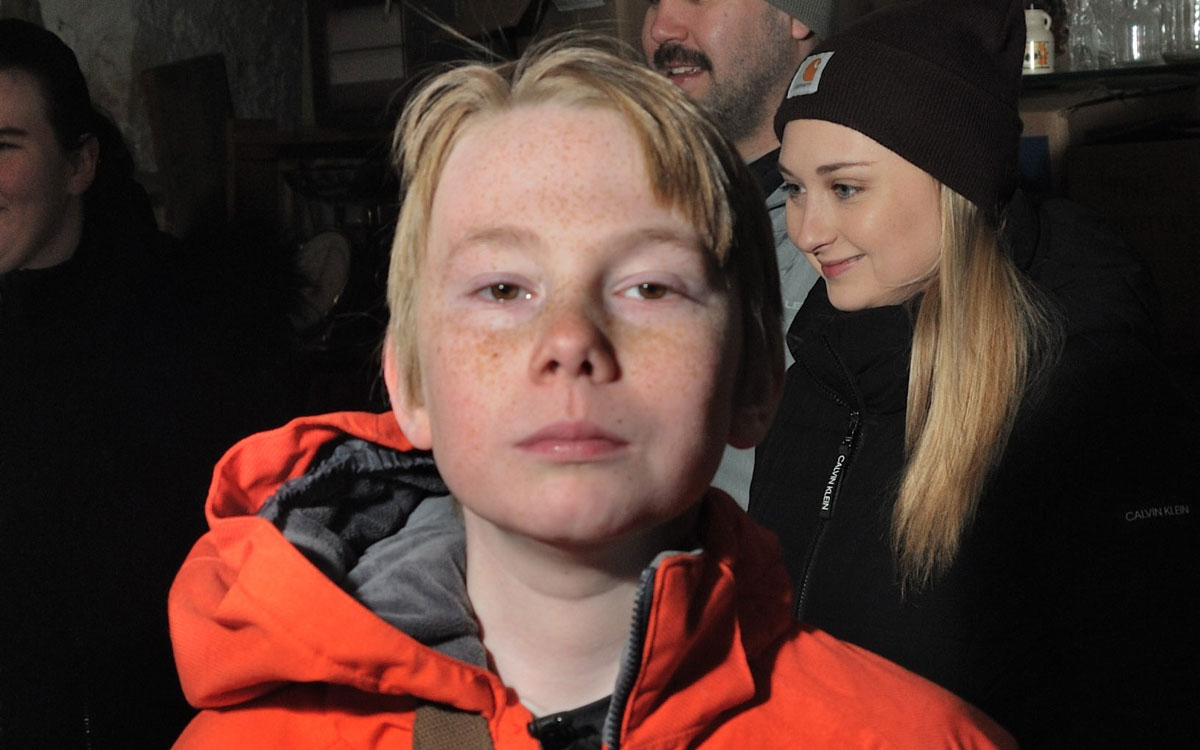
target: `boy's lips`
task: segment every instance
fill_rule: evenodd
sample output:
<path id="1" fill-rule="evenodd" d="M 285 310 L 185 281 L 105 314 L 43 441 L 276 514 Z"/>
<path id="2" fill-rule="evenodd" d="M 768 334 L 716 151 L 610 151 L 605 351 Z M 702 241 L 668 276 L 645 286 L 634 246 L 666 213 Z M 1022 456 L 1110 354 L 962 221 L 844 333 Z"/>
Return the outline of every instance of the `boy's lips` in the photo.
<path id="1" fill-rule="evenodd" d="M 583 461 L 605 457 L 621 450 L 628 445 L 627 441 L 590 422 L 566 421 L 554 423 L 538 430 L 517 443 L 518 448 L 553 460 L 568 461 Z"/>

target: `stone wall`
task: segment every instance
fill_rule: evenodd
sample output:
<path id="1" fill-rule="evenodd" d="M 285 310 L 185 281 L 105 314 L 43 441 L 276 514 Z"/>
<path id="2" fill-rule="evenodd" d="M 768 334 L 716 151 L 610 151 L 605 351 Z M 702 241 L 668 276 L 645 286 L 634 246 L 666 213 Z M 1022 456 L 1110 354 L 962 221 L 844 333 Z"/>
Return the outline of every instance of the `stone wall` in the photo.
<path id="1" fill-rule="evenodd" d="M 141 171 L 156 172 L 144 99 L 139 78 L 141 72 L 148 67 L 211 53 L 223 53 L 236 117 L 274 119 L 283 129 L 299 126 L 302 108 L 304 0 L 40 0 L 42 21 L 76 51 L 91 88 L 94 100 L 115 119 L 129 141 Z"/>

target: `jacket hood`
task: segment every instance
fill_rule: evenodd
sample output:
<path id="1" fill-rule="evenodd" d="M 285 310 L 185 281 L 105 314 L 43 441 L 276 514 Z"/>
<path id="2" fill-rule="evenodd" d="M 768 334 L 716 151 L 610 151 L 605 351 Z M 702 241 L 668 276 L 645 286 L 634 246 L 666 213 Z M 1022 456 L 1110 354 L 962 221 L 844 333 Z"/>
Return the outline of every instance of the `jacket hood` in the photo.
<path id="1" fill-rule="evenodd" d="M 1004 212 L 1004 232 L 1014 264 L 1048 295 L 1062 314 L 1067 335 L 1085 334 L 1098 332 L 1128 334 L 1147 342 L 1157 342 L 1159 336 L 1158 299 L 1149 271 L 1121 237 L 1107 227 L 1095 212 L 1065 199 L 1033 195 L 1018 190 Z"/>
<path id="2" fill-rule="evenodd" d="M 397 619 L 356 576 L 378 545 L 422 524 L 421 514 L 445 493 L 428 454 L 414 452 L 391 416 L 349 413 L 299 419 L 280 429 L 250 437 L 232 448 L 217 465 L 206 508 L 210 529 L 195 546 L 177 575 L 169 600 L 172 635 L 181 682 L 191 704 L 209 709 L 241 703 L 292 683 L 327 683 L 375 694 L 417 698 L 487 715 L 516 700 L 495 675 L 470 659 L 473 620 L 459 572 L 457 593 L 453 574 L 440 579 L 429 600 L 460 600 L 462 608 L 431 634 Z M 625 721 L 650 726 L 658 709 L 667 704 L 677 707 L 670 720 L 678 725 L 694 689 L 706 690 L 705 715 L 752 699 L 755 689 L 748 660 L 780 639 L 791 625 L 789 587 L 774 536 L 754 525 L 725 494 L 713 489 L 705 499 L 697 533 L 704 553 L 669 553 L 649 573 L 645 619 L 632 654 L 636 657 Z M 359 502 L 354 486 L 369 488 L 362 496 L 380 497 L 381 486 L 389 486 L 390 504 Z M 335 504 L 320 499 L 332 486 L 341 500 Z M 419 572 L 431 566 L 406 566 Z"/>
<path id="3" fill-rule="evenodd" d="M 168 600 L 172 639 L 181 681 L 188 700 L 197 707 L 219 707 L 243 702 L 292 682 L 324 682 L 376 693 L 404 694 L 406 686 L 416 680 L 427 687 L 430 700 L 460 704 L 481 712 L 498 699 L 484 672 L 477 667 L 427 649 L 356 601 L 352 595 L 336 584 L 279 530 L 274 519 L 258 514 L 277 492 L 286 491 L 326 456 L 330 445 L 350 436 L 404 455 L 412 449 L 391 415 L 352 414 L 302 418 L 276 430 L 252 436 L 234 446 L 217 465 L 206 506 L 210 530 L 196 544 L 177 575 Z M 413 655 L 413 659 L 397 659 L 400 654 Z"/>

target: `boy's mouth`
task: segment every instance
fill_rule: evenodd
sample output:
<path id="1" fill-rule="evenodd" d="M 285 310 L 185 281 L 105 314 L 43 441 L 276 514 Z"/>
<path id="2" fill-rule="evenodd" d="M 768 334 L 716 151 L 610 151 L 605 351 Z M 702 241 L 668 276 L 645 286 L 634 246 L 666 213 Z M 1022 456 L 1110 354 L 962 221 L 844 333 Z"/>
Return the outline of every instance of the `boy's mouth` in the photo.
<path id="1" fill-rule="evenodd" d="M 623 449 L 629 444 L 626 440 L 605 430 L 594 423 L 579 421 L 565 421 L 552 424 L 537 431 L 518 442 L 517 446 L 523 450 L 556 460 L 567 461 L 582 461 L 603 458 Z"/>

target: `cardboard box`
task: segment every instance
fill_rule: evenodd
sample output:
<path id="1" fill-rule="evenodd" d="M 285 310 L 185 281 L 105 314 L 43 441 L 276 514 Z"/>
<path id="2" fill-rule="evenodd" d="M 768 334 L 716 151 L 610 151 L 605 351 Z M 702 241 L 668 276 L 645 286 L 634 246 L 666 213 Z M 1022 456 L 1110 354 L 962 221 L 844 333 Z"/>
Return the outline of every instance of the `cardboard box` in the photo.
<path id="1" fill-rule="evenodd" d="M 1022 176 L 1027 186 L 1061 193 L 1064 183 L 1064 157 L 1068 147 L 1104 139 L 1120 133 L 1138 129 L 1154 122 L 1190 116 L 1197 110 L 1197 80 L 1191 77 L 1165 75 L 1124 81 L 1118 78 L 1092 84 L 1083 88 L 1037 90 L 1023 94 L 1020 103 L 1020 114 L 1024 127 L 1021 145 Z"/>

